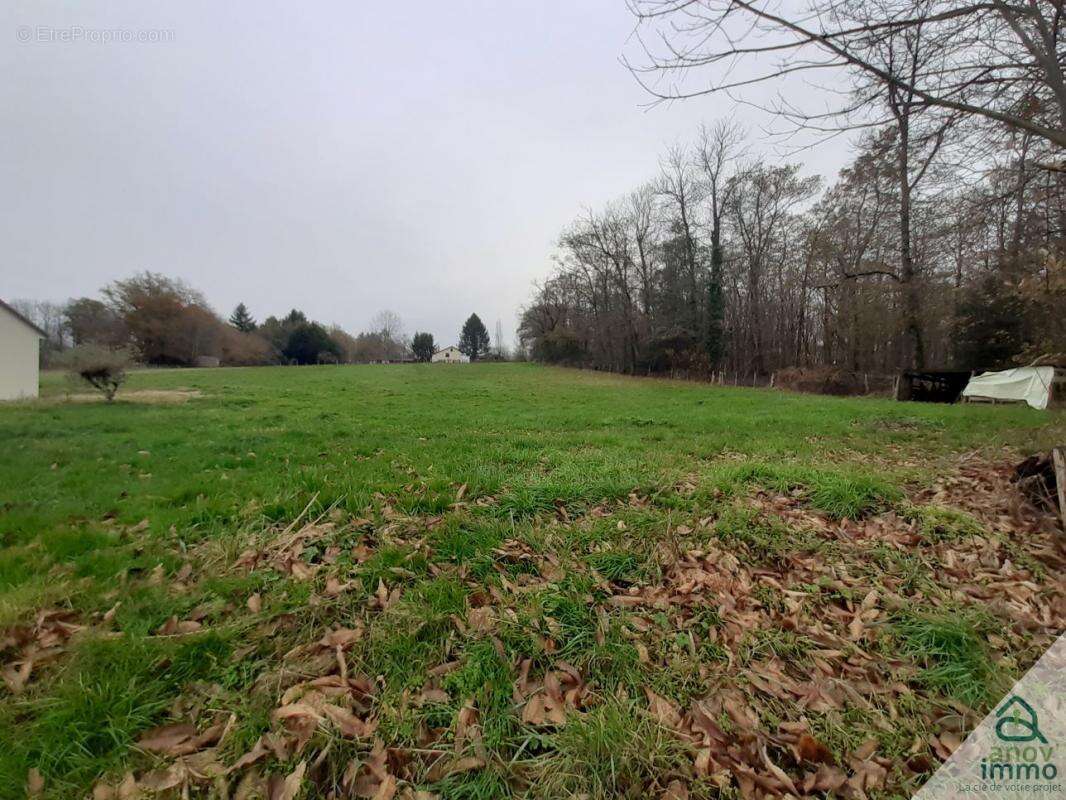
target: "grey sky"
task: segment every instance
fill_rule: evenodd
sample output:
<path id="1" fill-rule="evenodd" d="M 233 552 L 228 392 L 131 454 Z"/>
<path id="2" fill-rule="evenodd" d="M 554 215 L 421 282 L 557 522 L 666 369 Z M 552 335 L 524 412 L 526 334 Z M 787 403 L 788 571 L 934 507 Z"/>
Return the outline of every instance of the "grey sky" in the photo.
<path id="1" fill-rule="evenodd" d="M 225 315 L 241 299 L 258 319 L 299 307 L 313 318 L 357 332 L 383 307 L 400 313 L 409 332 L 421 328 L 450 344 L 467 314 L 476 310 L 492 333 L 499 318 L 509 341 L 532 281 L 547 275 L 554 239 L 584 205 L 598 206 L 655 174 L 658 154 L 672 141 L 692 138 L 699 123 L 734 113 L 756 130 L 766 118 L 713 97 L 644 110 L 648 99 L 619 62 L 634 24 L 622 0 L 503 0 L 476 2 L 295 3 L 127 2 L 7 2 L 0 14 L 0 110 L 4 129 L 0 151 L 0 297 L 60 300 L 95 293 L 107 282 L 147 268 L 188 281 Z M 809 172 L 834 173 L 846 160 L 845 144 L 839 142 L 801 154 Z M 172 42 L 88 41 L 106 29 L 171 31 Z M 80 41 L 37 41 L 78 34 Z"/>

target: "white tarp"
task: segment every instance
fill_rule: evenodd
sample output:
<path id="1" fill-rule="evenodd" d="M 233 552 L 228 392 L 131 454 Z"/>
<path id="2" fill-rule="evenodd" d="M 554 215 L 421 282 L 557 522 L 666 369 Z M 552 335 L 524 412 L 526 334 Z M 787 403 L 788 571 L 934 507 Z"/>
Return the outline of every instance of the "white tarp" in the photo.
<path id="1" fill-rule="evenodd" d="M 999 372 L 986 373 L 971 379 L 962 393 L 964 397 L 988 398 L 1002 400 L 1024 401 L 1031 407 L 1042 410 L 1047 408 L 1050 396 L 1050 391 L 1055 375 L 1055 368 L 1050 366 L 1021 367 Z"/>

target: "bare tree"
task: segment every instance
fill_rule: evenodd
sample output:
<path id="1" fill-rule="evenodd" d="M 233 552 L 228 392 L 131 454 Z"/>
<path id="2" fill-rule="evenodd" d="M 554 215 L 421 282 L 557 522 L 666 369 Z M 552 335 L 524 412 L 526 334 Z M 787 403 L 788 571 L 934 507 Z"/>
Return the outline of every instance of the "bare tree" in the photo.
<path id="1" fill-rule="evenodd" d="M 371 321 L 370 326 L 372 332 L 379 333 L 385 338 L 394 341 L 398 341 L 402 338 L 404 331 L 404 327 L 402 319 L 396 312 L 386 309 L 378 312 Z"/>
<path id="2" fill-rule="evenodd" d="M 807 9 L 760 0 L 627 0 L 643 28 L 644 64 L 628 64 L 638 80 L 655 98 L 670 99 L 739 91 L 747 87 L 801 73 L 818 74 L 842 68 L 858 79 L 876 80 L 923 104 L 1025 131 L 1060 148 L 1066 147 L 1066 74 L 1062 50 L 1064 9 L 1061 0 L 995 0 L 961 3 L 944 0 L 891 0 L 877 4 L 877 16 L 870 16 L 865 0 L 810 0 Z M 936 67 L 912 73 L 886 69 L 878 54 L 888 41 L 911 35 L 920 29 L 942 57 Z M 773 109 L 805 124 L 835 116 L 861 114 L 866 110 L 853 98 L 825 111 L 812 112 L 782 98 Z M 682 84 L 686 73 L 696 73 L 697 88 L 687 88 Z M 647 44 L 649 27 L 657 41 L 655 48 Z"/>
<path id="3" fill-rule="evenodd" d="M 711 365 L 717 367 L 724 353 L 724 332 L 723 279 L 724 257 L 722 221 L 737 184 L 730 179 L 738 164 L 744 135 L 743 129 L 736 123 L 722 119 L 712 127 L 701 126 L 696 151 L 697 162 L 702 172 L 706 198 L 709 206 L 710 242 L 710 273 L 707 284 L 705 346 Z"/>
<path id="4" fill-rule="evenodd" d="M 524 349 L 535 359 L 607 369 L 689 375 L 766 373 L 788 366 L 824 365 L 856 372 L 889 372 L 924 362 L 986 368 L 1066 348 L 1061 304 L 1066 301 L 1066 173 L 1042 169 L 1033 159 L 1034 135 L 1022 135 L 995 157 L 994 168 L 977 173 L 956 159 L 955 116 L 874 81 L 850 90 L 856 97 L 866 90 L 865 102 L 886 109 L 885 123 L 861 137 L 855 159 L 816 203 L 820 180 L 801 176 L 798 165 L 768 161 L 738 162 L 742 141 L 725 127 L 702 130 L 696 148 L 675 147 L 661 160 L 659 179 L 616 201 L 586 212 L 562 233 L 551 276 L 536 288 L 534 300 L 523 311 L 519 334 Z M 919 39 L 897 36 L 879 57 L 894 71 L 920 70 L 937 55 L 927 53 L 923 29 L 909 29 Z M 715 363 L 701 334 L 713 327 L 720 278 L 723 356 Z"/>
<path id="5" fill-rule="evenodd" d="M 680 262 L 683 284 L 683 302 L 688 310 L 683 326 L 693 335 L 698 328 L 698 289 L 699 267 L 697 260 L 696 210 L 703 197 L 703 188 L 694 169 L 694 160 L 688 147 L 676 145 L 670 148 L 660 164 L 660 178 L 658 184 L 658 192 L 666 201 L 672 225 L 676 230 L 680 246 Z"/>
<path id="6" fill-rule="evenodd" d="M 819 177 L 799 178 L 797 165 L 771 166 L 757 162 L 733 178 L 728 209 L 745 265 L 745 285 L 747 312 L 747 333 L 751 346 L 751 367 L 757 372 L 766 372 L 764 339 L 766 326 L 764 311 L 764 280 L 768 269 L 783 262 L 787 245 L 781 237 L 793 208 L 812 197 L 820 184 Z"/>

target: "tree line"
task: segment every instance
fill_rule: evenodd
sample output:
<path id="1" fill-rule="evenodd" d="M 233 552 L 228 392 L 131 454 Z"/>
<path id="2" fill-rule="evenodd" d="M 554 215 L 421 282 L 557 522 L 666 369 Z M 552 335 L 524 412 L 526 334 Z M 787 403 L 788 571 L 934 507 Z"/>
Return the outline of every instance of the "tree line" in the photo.
<path id="1" fill-rule="evenodd" d="M 245 304 L 240 302 L 226 320 L 213 311 L 202 294 L 182 281 L 147 271 L 126 279 L 114 281 L 102 290 L 100 298 L 80 297 L 63 304 L 22 300 L 11 301 L 13 307 L 48 333 L 41 353 L 45 366 L 61 361 L 62 354 L 73 349 L 88 348 L 130 352 L 141 363 L 161 366 L 307 364 L 430 361 L 438 346 L 430 332 L 405 333 L 402 319 L 394 311 L 380 311 L 371 321 L 368 329 L 353 336 L 338 325 L 326 325 L 310 319 L 298 309 L 257 322 Z M 470 315 L 460 333 L 459 346 L 472 360 L 508 357 L 500 341 L 493 348 L 487 330 L 477 314 Z"/>
<path id="2" fill-rule="evenodd" d="M 535 359 L 628 372 L 765 373 L 791 366 L 825 366 L 854 371 L 884 372 L 923 367 L 994 368 L 1066 352 L 1066 170 L 1063 135 L 1066 107 L 1060 12 L 1039 4 L 966 6 L 895 0 L 867 4 L 814 0 L 815 13 L 795 18 L 769 13 L 760 3 L 630 0 L 641 24 L 654 27 L 661 52 L 646 49 L 647 63 L 630 67 L 650 92 L 664 99 L 743 89 L 728 82 L 727 64 L 763 53 L 776 54 L 773 68 L 751 80 L 776 81 L 795 71 L 839 71 L 851 81 L 838 106 L 810 112 L 784 99 L 768 110 L 787 132 L 852 133 L 854 157 L 831 183 L 803 174 L 799 161 L 752 156 L 746 131 L 726 121 L 701 128 L 691 141 L 671 147 L 660 158 L 657 174 L 625 196 L 586 212 L 560 234 L 554 268 L 522 313 L 519 338 Z M 675 77 L 706 74 L 706 83 L 684 92 Z"/>

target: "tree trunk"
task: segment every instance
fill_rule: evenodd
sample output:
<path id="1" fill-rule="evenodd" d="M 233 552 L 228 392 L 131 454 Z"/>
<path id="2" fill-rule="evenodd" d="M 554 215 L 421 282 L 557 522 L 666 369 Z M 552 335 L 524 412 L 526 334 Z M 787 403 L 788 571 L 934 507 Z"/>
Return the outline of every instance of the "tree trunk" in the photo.
<path id="1" fill-rule="evenodd" d="M 920 322 L 921 298 L 912 254 L 911 215 L 911 187 L 909 175 L 909 104 L 902 107 L 896 106 L 899 129 L 898 163 L 900 198 L 899 230 L 900 240 L 900 275 L 904 296 L 903 330 L 905 351 L 903 355 L 904 366 L 921 369 L 925 366 L 925 354 Z"/>

